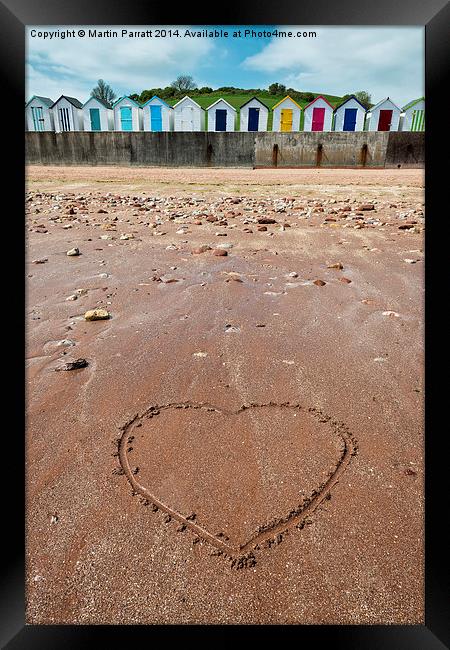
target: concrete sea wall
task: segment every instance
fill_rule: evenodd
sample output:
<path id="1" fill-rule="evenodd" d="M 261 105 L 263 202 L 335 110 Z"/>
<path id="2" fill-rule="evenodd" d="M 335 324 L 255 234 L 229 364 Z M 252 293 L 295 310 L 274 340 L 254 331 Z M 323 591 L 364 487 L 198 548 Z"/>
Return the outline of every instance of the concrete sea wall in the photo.
<path id="1" fill-rule="evenodd" d="M 256 133 L 242 132 L 128 132 L 71 132 L 65 133 L 43 132 L 25 132 L 26 163 L 46 165 L 119 165 L 186 167 L 244 167 L 248 168 L 293 167 L 366 167 L 371 168 L 424 167 L 424 133 L 398 132 L 312 132 L 287 133 L 265 132 Z"/>

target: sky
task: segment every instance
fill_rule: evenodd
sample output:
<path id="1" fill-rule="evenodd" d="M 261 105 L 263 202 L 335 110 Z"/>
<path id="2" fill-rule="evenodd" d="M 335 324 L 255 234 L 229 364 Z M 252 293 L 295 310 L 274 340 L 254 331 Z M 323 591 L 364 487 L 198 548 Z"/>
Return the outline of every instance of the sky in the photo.
<path id="1" fill-rule="evenodd" d="M 245 88 L 266 88 L 272 83 L 277 82 L 304 92 L 324 93 L 338 96 L 363 90 L 370 93 L 373 104 L 388 96 L 400 107 L 424 94 L 424 27 L 253 26 L 127 26 L 27 26 L 26 86 L 27 100 L 36 94 L 56 100 L 63 93 L 85 102 L 98 79 L 102 78 L 112 86 L 118 97 L 151 88 L 168 86 L 179 74 L 191 74 L 199 87 L 235 86 Z M 187 36 L 185 30 L 198 31 L 203 29 L 228 31 L 228 37 Z M 118 37 L 89 37 L 89 30 L 118 32 Z M 265 36 L 244 36 L 245 29 L 269 33 Z M 283 37 L 271 35 L 275 29 L 286 32 L 291 31 L 295 36 Z M 296 36 L 297 32 L 316 31 L 317 37 Z M 156 29 L 166 29 L 166 37 L 156 37 Z M 135 33 L 152 29 L 152 35 L 141 36 Z M 77 35 L 80 29 L 85 30 L 84 38 Z M 240 29 L 241 36 L 232 37 Z"/>

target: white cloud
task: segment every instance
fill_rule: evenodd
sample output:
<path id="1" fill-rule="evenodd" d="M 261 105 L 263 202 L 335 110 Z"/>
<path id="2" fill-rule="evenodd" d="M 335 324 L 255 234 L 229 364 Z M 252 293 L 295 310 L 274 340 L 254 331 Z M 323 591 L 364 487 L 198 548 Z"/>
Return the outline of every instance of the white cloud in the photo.
<path id="1" fill-rule="evenodd" d="M 99 78 L 103 78 L 120 94 L 127 94 L 149 88 L 169 85 L 178 74 L 192 74 L 199 84 L 197 72 L 213 57 L 216 46 L 211 39 L 165 38 L 71 38 L 47 40 L 30 37 L 30 30 L 49 31 L 59 29 L 55 26 L 45 27 L 39 25 L 39 28 L 27 27 L 27 54 L 26 81 L 27 97 L 37 94 L 56 98 L 63 94 L 77 97 L 82 101 L 86 100 Z M 89 29 L 118 30 L 120 35 L 121 26 L 82 26 L 86 33 Z M 141 31 L 148 28 L 142 26 L 127 26 L 127 29 Z M 73 28 L 64 25 L 64 30 Z M 184 26 L 177 29 L 184 30 Z"/>
<path id="2" fill-rule="evenodd" d="M 375 103 L 388 95 L 401 106 L 411 99 L 424 95 L 424 28 L 406 28 L 398 27 L 378 28 L 368 27 L 348 28 L 312 26 L 298 28 L 290 26 L 279 29 L 317 31 L 317 38 L 273 39 L 258 53 L 245 59 L 242 64 L 245 69 L 267 73 L 267 83 L 277 81 L 300 90 L 340 95 L 361 90 L 367 90 Z"/>

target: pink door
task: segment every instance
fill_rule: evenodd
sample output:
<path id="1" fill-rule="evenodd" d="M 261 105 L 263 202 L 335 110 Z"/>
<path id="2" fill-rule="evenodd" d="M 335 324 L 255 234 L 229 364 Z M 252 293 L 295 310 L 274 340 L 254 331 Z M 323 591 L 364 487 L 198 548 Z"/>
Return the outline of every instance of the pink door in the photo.
<path id="1" fill-rule="evenodd" d="M 325 112 L 325 108 L 319 108 L 315 107 L 313 110 L 312 119 L 312 131 L 323 131 L 324 123 Z"/>

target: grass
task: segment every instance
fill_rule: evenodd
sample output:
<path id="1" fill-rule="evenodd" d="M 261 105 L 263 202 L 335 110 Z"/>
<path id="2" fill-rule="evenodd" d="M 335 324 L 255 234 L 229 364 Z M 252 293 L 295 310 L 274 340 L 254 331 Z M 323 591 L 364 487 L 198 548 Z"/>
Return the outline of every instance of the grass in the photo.
<path id="1" fill-rule="evenodd" d="M 233 94 L 221 93 L 217 91 L 209 94 L 196 95 L 194 91 L 187 93 L 188 96 L 198 103 L 201 107 L 205 109 L 219 99 L 223 99 L 237 110 L 236 130 L 240 129 L 240 122 L 239 107 L 250 99 L 252 95 L 246 94 Z M 285 95 L 278 96 L 262 93 L 256 96 L 271 109 L 275 105 L 285 97 Z M 335 107 L 340 102 L 342 98 L 337 96 L 319 93 L 314 93 L 315 96 L 321 95 Z M 273 116 L 272 110 L 269 110 L 267 130 L 271 132 L 272 128 Z M 172 106 L 177 103 L 180 99 L 167 99 L 166 102 Z M 310 102 L 301 100 L 298 103 L 302 109 Z M 300 121 L 300 129 L 303 129 L 303 112 L 302 110 Z M 205 129 L 207 129 L 207 114 L 205 115 L 206 120 Z"/>

